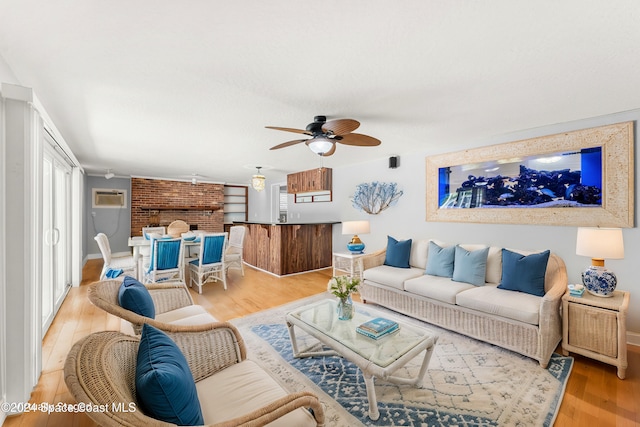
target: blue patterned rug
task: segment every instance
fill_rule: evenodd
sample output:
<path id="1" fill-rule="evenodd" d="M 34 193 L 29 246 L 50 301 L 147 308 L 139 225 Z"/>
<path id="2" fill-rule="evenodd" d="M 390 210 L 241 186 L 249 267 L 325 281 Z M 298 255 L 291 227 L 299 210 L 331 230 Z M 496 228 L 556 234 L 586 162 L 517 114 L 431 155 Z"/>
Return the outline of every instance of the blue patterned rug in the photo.
<path id="1" fill-rule="evenodd" d="M 536 361 L 492 345 L 488 344 L 384 310 L 391 317 L 397 317 L 414 324 L 421 324 L 440 336 L 428 369 L 422 389 L 375 380 L 380 417 L 376 422 L 368 418 L 368 403 L 363 376 L 355 365 L 339 357 L 293 358 L 291 345 L 284 319 L 285 313 L 295 307 L 316 301 L 330 294 L 322 294 L 284 306 L 258 313 L 232 322 L 238 326 L 247 343 L 249 357 L 267 369 L 291 391 L 311 390 L 319 396 L 327 408 L 327 426 L 352 426 L 356 425 L 399 426 L 552 426 L 556 416 L 573 363 L 573 359 L 554 354 L 548 369 L 542 369 Z M 401 376 L 415 376 L 422 359 L 420 355 L 395 374 Z M 315 340 L 296 329 L 297 338 L 312 345 Z M 357 305 L 357 310 L 366 312 L 371 306 Z"/>

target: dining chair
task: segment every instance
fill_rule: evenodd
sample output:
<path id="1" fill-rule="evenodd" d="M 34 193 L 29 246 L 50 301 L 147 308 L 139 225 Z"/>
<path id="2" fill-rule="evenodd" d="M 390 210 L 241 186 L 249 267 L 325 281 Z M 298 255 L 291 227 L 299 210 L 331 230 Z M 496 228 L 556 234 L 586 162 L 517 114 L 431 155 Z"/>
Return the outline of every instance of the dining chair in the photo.
<path id="1" fill-rule="evenodd" d="M 144 276 L 144 283 L 149 283 L 173 281 L 179 281 L 184 283 L 184 262 L 183 258 L 184 248 L 184 243 L 181 238 L 159 239 L 153 238 L 151 241 L 151 247 L 150 262 Z"/>
<path id="2" fill-rule="evenodd" d="M 228 273 L 229 268 L 238 269 L 241 271 L 242 276 L 244 276 L 243 251 L 243 245 L 246 228 L 245 226 L 232 226 L 229 230 L 229 237 L 227 249 L 226 249 L 224 258 L 225 264 L 225 271 Z"/>
<path id="3" fill-rule="evenodd" d="M 202 286 L 210 280 L 216 281 L 221 280 L 226 291 L 227 287 L 225 269 L 225 261 L 224 252 L 226 245 L 227 233 L 203 233 L 201 236 L 200 249 L 198 253 L 198 258 L 189 263 L 189 270 L 190 276 L 189 285 L 197 285 L 199 294 L 202 294 Z"/>
<path id="4" fill-rule="evenodd" d="M 107 278 L 114 278 L 119 276 L 122 274 L 136 276 L 137 274 L 137 266 L 132 255 L 131 256 L 113 257 L 112 254 L 108 238 L 104 233 L 98 233 L 94 238 L 97 243 L 103 258 L 103 267 L 100 276 L 100 280 L 104 280 Z M 108 273 L 110 277 L 106 277 Z"/>
<path id="5" fill-rule="evenodd" d="M 167 234 L 166 231 L 166 227 L 162 226 L 158 226 L 156 227 L 142 227 L 142 235 L 146 238 L 144 239 L 150 240 L 150 234 L 158 234 L 163 235 Z"/>
<path id="6" fill-rule="evenodd" d="M 182 233 L 186 233 L 190 230 L 190 226 L 186 222 L 182 220 L 176 220 L 171 222 L 167 228 L 167 234 L 168 234 L 175 238 L 181 237 Z"/>
<path id="7" fill-rule="evenodd" d="M 158 226 L 156 227 L 142 227 L 142 233 L 143 237 L 147 240 L 149 244 L 144 246 L 140 247 L 139 252 L 141 257 L 141 261 L 142 265 L 148 265 L 150 257 L 151 249 L 151 244 L 150 240 L 153 235 L 158 235 L 162 236 L 166 235 L 166 227 L 162 226 Z M 138 267 L 142 269 L 142 266 Z"/>

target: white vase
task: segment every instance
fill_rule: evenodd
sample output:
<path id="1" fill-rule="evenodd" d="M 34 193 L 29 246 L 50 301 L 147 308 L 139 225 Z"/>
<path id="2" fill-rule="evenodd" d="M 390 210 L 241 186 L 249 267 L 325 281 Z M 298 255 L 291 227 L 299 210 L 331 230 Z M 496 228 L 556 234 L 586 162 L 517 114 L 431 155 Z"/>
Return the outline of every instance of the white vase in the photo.
<path id="1" fill-rule="evenodd" d="M 582 280 L 587 291 L 594 295 L 602 297 L 612 297 L 617 284 L 617 279 L 614 273 L 604 267 L 596 266 L 591 265 L 582 274 Z"/>

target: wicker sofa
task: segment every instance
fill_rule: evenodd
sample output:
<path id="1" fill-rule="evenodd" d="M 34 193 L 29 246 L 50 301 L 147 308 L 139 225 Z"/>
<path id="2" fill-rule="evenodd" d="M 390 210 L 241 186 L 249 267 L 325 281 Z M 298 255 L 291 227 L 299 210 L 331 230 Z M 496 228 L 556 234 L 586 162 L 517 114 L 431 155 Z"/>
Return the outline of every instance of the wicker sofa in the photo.
<path id="1" fill-rule="evenodd" d="M 266 425 L 273 426 L 324 426 L 324 406 L 312 392 L 288 393 L 284 388 L 256 363 L 246 359 L 246 350 L 243 339 L 236 328 L 231 324 L 220 322 L 209 326 L 197 332 L 166 332 L 182 352 L 192 373 L 205 424 L 210 427 L 228 427 L 235 426 L 254 427 Z M 66 359 L 64 371 L 66 385 L 77 402 L 96 409 L 84 411 L 100 426 L 118 426 L 171 427 L 176 425 L 150 417 L 140 409 L 136 391 L 135 376 L 140 337 L 110 331 L 93 333 L 75 343 Z"/>
<path id="2" fill-rule="evenodd" d="M 567 276 L 564 261 L 555 254 L 550 253 L 544 275 L 544 297 L 498 288 L 502 274 L 502 248 L 490 247 L 487 255 L 485 283 L 481 286 L 451 281 L 450 277 L 442 277 L 425 274 L 428 258 L 429 240 L 412 241 L 408 268 L 398 268 L 384 264 L 386 255 L 385 250 L 363 257 L 363 281 L 358 290 L 364 303 L 375 303 L 432 324 L 514 351 L 537 360 L 545 369 L 562 336 L 561 325 L 561 298 L 567 288 Z M 487 247 L 484 245 L 459 245 L 469 251 Z M 532 252 L 510 250 L 527 256 Z M 445 247 L 452 245 L 436 241 L 439 246 Z"/>

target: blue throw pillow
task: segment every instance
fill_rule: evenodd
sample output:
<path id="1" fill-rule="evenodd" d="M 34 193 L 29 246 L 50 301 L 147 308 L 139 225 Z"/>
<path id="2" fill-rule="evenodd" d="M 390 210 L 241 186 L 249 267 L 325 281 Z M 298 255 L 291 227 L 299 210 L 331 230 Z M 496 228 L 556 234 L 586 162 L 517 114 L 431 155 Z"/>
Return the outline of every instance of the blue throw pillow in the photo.
<path id="1" fill-rule="evenodd" d="M 503 289 L 523 292 L 538 296 L 545 296 L 544 283 L 547 265 L 550 254 L 549 250 L 539 253 L 528 255 L 527 256 L 510 251 L 506 249 L 502 249 L 502 278 L 498 288 Z"/>
<path id="2" fill-rule="evenodd" d="M 454 270 L 454 263 L 455 247 L 452 246 L 444 248 L 431 241 L 429 241 L 428 253 L 425 274 L 451 278 Z"/>
<path id="3" fill-rule="evenodd" d="M 175 343 L 163 332 L 147 324 L 143 324 L 137 359 L 135 378 L 136 394 L 141 411 L 152 417 L 167 422 L 186 426 L 203 425 L 204 422 L 193 376 L 184 355 Z"/>
<path id="4" fill-rule="evenodd" d="M 126 309 L 134 312 L 140 315 L 154 319 L 155 317 L 155 307 L 153 301 L 149 292 L 144 285 L 135 279 L 126 275 L 118 291 L 118 301 L 120 306 Z"/>
<path id="5" fill-rule="evenodd" d="M 411 239 L 403 241 L 399 241 L 388 235 L 388 241 L 385 260 L 384 264 L 395 267 L 404 268 L 411 268 L 409 263 L 412 241 Z"/>
<path id="6" fill-rule="evenodd" d="M 489 247 L 473 251 L 469 251 L 456 244 L 455 249 L 454 269 L 452 279 L 453 281 L 469 283 L 479 287 L 485 285 L 487 259 L 489 250 Z"/>

